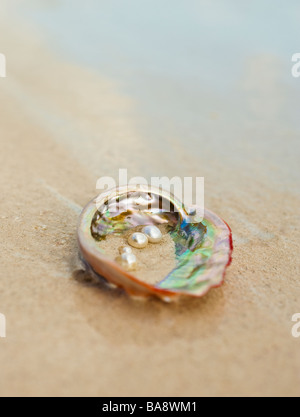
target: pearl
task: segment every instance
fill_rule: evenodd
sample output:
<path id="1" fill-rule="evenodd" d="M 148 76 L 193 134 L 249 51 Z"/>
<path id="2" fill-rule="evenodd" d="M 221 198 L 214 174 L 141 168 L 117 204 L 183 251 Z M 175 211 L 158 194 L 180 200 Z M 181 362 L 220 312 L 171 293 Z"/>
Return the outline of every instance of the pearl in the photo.
<path id="1" fill-rule="evenodd" d="M 130 254 L 132 253 L 132 249 L 130 247 L 126 246 L 123 246 L 119 248 L 119 253 L 121 254 L 125 253 Z"/>
<path id="2" fill-rule="evenodd" d="M 197 213 L 196 207 L 192 206 L 190 206 L 186 208 L 186 211 L 189 216 L 195 216 Z"/>
<path id="3" fill-rule="evenodd" d="M 148 237 L 144 234 L 139 232 L 135 232 L 129 237 L 128 242 L 131 246 L 135 247 L 140 249 L 146 247 L 148 243 Z"/>
<path id="4" fill-rule="evenodd" d="M 137 264 L 137 260 L 135 255 L 132 253 L 122 253 L 121 255 L 116 258 L 117 262 L 125 269 L 128 270 L 132 270 L 136 269 Z"/>
<path id="5" fill-rule="evenodd" d="M 149 225 L 151 226 L 145 226 L 142 231 L 148 238 L 149 242 L 153 243 L 157 243 L 161 241 L 162 239 L 162 234 L 159 228 L 153 225 Z"/>

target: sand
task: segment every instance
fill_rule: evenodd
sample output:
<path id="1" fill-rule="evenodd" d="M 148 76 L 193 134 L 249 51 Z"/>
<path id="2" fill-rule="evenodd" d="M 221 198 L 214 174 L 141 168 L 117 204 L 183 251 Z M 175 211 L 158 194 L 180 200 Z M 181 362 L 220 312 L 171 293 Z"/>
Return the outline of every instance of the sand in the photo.
<path id="1" fill-rule="evenodd" d="M 159 225 L 158 226 L 162 233 L 162 240 L 158 243 L 150 243 L 144 248 L 140 249 L 129 246 L 128 239 L 131 234 L 135 232 L 142 232 L 143 226 L 138 226 L 133 228 L 126 232 L 116 236 L 114 235 L 107 236 L 105 240 L 98 242 L 99 247 L 104 250 L 106 255 L 112 260 L 116 260 L 119 256 L 121 248 L 126 246 L 131 248 L 132 252 L 136 257 L 137 261 L 133 272 L 136 277 L 149 284 L 156 284 L 168 275 L 176 266 L 175 244 L 171 237 L 167 232 L 167 227 Z"/>
<path id="2" fill-rule="evenodd" d="M 11 16 L 7 19 L 2 1 L 0 17 L 1 33 L 5 35 L 5 43 L 1 45 L 9 63 L 7 78 L 0 78 L 1 201 L 0 218 L 1 235 L 0 312 L 6 315 L 8 337 L 0 339 L 0 396 L 103 395 L 133 396 L 166 395 L 300 395 L 300 340 L 292 337 L 292 315 L 300 311 L 299 256 L 299 197 L 295 189 L 295 178 L 287 147 L 297 153 L 299 137 L 297 132 L 275 126 L 278 140 L 268 153 L 257 156 L 254 138 L 260 137 L 267 142 L 273 133 L 257 124 L 245 128 L 245 140 L 240 141 L 240 159 L 230 162 L 213 149 L 215 144 L 205 141 L 201 156 L 193 158 L 174 136 L 165 132 L 166 140 L 172 144 L 168 153 L 157 155 L 139 129 L 139 107 L 129 96 L 122 93 L 113 79 L 108 79 L 89 69 L 69 63 L 63 57 L 50 52 L 37 31 Z M 206 178 L 206 205 L 229 223 L 233 231 L 234 255 L 223 286 L 210 291 L 204 298 L 168 304 L 153 299 L 142 303 L 128 298 L 125 294 L 84 280 L 77 257 L 76 228 L 79 214 L 83 206 L 94 197 L 96 180 L 103 175 L 117 175 L 118 167 L 128 167 L 131 175 L 200 175 Z"/>

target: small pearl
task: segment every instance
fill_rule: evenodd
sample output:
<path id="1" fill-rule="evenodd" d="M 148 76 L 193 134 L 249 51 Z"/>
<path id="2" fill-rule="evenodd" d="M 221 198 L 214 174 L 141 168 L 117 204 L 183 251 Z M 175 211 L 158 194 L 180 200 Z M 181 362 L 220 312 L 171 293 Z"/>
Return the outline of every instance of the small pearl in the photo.
<path id="1" fill-rule="evenodd" d="M 162 234 L 159 228 L 155 226 L 151 225 L 149 226 L 145 226 L 142 231 L 148 238 L 149 242 L 153 243 L 157 243 L 161 241 L 162 239 Z"/>
<path id="2" fill-rule="evenodd" d="M 195 216 L 197 213 L 196 207 L 192 206 L 190 206 L 186 208 L 186 211 L 189 216 Z"/>
<path id="3" fill-rule="evenodd" d="M 119 253 L 121 254 L 125 253 L 130 254 L 132 253 L 132 249 L 130 247 L 126 246 L 123 246 L 119 248 Z"/>
<path id="4" fill-rule="evenodd" d="M 148 237 L 144 234 L 139 232 L 135 232 L 129 237 L 128 242 L 131 246 L 135 247 L 140 249 L 146 247 L 148 243 Z"/>
<path id="5" fill-rule="evenodd" d="M 135 269 L 137 265 L 137 261 L 136 256 L 132 253 L 123 253 L 115 259 L 117 260 L 117 261 L 124 269 L 129 270 L 133 270 Z"/>

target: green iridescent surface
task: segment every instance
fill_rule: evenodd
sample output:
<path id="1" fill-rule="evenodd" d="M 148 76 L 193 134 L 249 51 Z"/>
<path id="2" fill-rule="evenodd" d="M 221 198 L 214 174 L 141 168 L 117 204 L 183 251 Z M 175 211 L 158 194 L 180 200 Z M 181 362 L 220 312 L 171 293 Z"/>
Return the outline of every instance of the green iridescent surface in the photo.
<path id="1" fill-rule="evenodd" d="M 204 219 L 200 224 L 189 224 L 186 226 L 181 224 L 179 230 L 175 230 L 170 233 L 175 243 L 176 251 L 177 266 L 159 285 L 160 288 L 170 288 L 185 289 L 193 291 L 200 290 L 207 285 L 212 277 L 212 273 L 217 271 L 219 263 L 223 255 L 223 251 L 214 252 L 216 249 L 214 245 L 215 239 L 215 235 L 218 231 L 212 223 Z M 209 262 L 215 253 L 214 263 Z M 185 234 L 183 238 L 181 236 L 184 229 Z"/>
<path id="2" fill-rule="evenodd" d="M 231 259 L 231 233 L 227 225 L 216 215 L 206 210 L 202 221 L 193 223 L 182 207 L 178 207 L 178 201 L 174 202 L 153 193 L 128 193 L 121 196 L 115 197 L 100 207 L 94 216 L 90 225 L 91 233 L 95 240 L 101 240 L 113 233 L 120 235 L 126 231 L 140 225 L 157 224 L 164 224 L 168 226 L 168 232 L 175 243 L 176 267 L 160 282 L 154 287 L 166 289 L 198 295 L 204 293 L 211 287 L 222 283 L 224 272 Z"/>

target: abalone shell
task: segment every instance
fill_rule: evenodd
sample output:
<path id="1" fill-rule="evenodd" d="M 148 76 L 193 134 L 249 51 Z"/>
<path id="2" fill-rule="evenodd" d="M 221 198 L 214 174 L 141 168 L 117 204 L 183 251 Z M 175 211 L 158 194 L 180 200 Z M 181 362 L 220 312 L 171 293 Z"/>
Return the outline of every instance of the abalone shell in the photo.
<path id="1" fill-rule="evenodd" d="M 167 301 L 183 296 L 201 297 L 211 288 L 222 284 L 226 269 L 231 262 L 232 246 L 232 240 L 231 231 L 227 223 L 211 211 L 205 209 L 202 220 L 198 221 L 197 216 L 191 217 L 189 210 L 185 208 L 181 202 L 167 192 L 143 185 L 135 186 L 128 185 L 104 192 L 88 204 L 81 214 L 78 229 L 78 241 L 82 258 L 97 275 L 122 288 L 129 294 L 137 296 L 148 296 L 153 295 Z M 99 244 L 104 239 L 111 234 L 121 235 L 127 231 L 141 225 L 163 225 L 167 225 L 167 230 L 175 245 L 176 267 L 163 279 L 155 285 L 150 285 L 138 278 L 131 272 L 126 271 L 115 261 L 109 258 Z"/>

